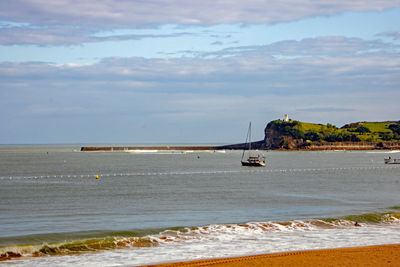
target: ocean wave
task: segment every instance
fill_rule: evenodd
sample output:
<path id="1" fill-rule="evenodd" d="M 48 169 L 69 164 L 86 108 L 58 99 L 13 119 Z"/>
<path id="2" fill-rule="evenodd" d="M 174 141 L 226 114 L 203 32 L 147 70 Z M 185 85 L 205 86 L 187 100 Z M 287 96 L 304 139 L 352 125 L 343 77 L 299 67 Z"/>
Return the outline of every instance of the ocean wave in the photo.
<path id="1" fill-rule="evenodd" d="M 172 228 L 166 229 L 154 229 L 138 231 L 112 232 L 106 232 L 98 233 L 99 237 L 90 237 L 96 233 L 91 233 L 86 235 L 78 234 L 61 234 L 65 237 L 70 236 L 81 236 L 75 240 L 58 242 L 44 242 L 36 244 L 13 244 L 0 247 L 0 259 L 1 261 L 24 257 L 35 257 L 76 254 L 117 249 L 132 248 L 155 247 L 173 243 L 177 244 L 208 241 L 219 241 L 223 242 L 235 239 L 249 240 L 264 237 L 272 233 L 287 232 L 301 232 L 325 230 L 330 229 L 350 229 L 355 227 L 355 223 L 361 227 L 400 225 L 400 212 L 387 212 L 385 213 L 372 213 L 357 215 L 352 215 L 339 218 L 333 218 L 302 220 L 284 221 L 249 222 L 238 224 L 214 224 L 205 226 Z M 33 240 L 30 236 L 27 240 Z M 47 233 L 47 238 L 51 235 Z M 41 239 L 45 239 L 45 234 Z"/>

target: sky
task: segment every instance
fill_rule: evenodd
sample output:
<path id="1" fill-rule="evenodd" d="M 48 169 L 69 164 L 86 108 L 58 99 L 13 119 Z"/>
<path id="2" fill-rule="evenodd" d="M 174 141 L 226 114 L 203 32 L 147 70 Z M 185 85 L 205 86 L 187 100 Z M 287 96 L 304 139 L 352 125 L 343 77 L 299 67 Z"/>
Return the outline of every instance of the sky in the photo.
<path id="1" fill-rule="evenodd" d="M 400 120 L 400 0 L 326 0 L 322 1 L 300 0 L 246 0 L 205 0 L 199 1 L 179 0 L 14 0 L 0 2 L 0 144 L 150 144 L 237 143 L 245 141 L 249 121 L 253 126 L 253 140 L 263 140 L 265 127 L 269 121 L 282 118 L 285 113 L 292 119 L 315 123 L 330 123 L 340 127 L 350 122 Z"/>

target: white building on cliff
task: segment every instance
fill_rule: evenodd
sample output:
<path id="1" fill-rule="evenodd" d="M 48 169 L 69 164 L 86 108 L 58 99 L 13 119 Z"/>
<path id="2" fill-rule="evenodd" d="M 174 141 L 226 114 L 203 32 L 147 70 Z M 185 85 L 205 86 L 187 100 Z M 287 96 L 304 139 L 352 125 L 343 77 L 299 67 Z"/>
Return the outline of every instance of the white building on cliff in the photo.
<path id="1" fill-rule="evenodd" d="M 289 122 L 289 119 L 288 114 L 284 114 L 284 122 Z"/>

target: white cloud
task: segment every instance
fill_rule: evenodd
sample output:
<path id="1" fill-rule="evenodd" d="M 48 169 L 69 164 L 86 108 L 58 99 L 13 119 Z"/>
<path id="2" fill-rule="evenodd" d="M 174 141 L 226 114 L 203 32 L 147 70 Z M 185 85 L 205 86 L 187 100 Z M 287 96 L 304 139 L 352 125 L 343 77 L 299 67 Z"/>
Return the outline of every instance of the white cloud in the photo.
<path id="1" fill-rule="evenodd" d="M 190 91 L 203 92 L 230 92 L 239 94 L 243 87 L 251 88 L 256 91 L 263 91 L 267 87 L 269 91 L 279 92 L 293 88 L 289 93 L 294 94 L 298 91 L 305 90 L 316 90 L 321 82 L 326 88 L 329 84 L 349 87 L 350 83 L 353 88 L 364 88 L 365 84 L 381 84 L 393 86 L 398 78 L 400 63 L 398 59 L 398 46 L 378 41 L 367 41 L 353 38 L 331 37 L 324 37 L 297 41 L 280 42 L 270 45 L 227 49 L 214 53 L 222 57 L 204 58 L 148 59 L 140 58 L 107 58 L 96 64 L 75 64 L 71 63 L 62 65 L 42 63 L 0 63 L 0 77 L 3 83 L 7 82 L 29 80 L 36 82 L 44 81 L 48 83 L 58 81 L 63 81 L 69 84 L 75 82 L 92 84 L 101 87 L 106 87 L 109 83 L 134 90 L 161 90 L 180 92 Z M 275 55 L 290 56 L 296 55 L 301 57 L 278 57 Z M 223 57 L 228 54 L 232 57 Z"/>
<path id="2" fill-rule="evenodd" d="M 208 52 L 192 51 L 193 54 L 199 56 L 208 57 L 212 56 L 219 57 L 235 56 L 244 54 L 255 53 L 259 54 L 261 53 L 280 58 L 312 57 L 339 56 L 350 56 L 359 55 L 367 53 L 374 53 L 378 52 L 391 53 L 396 53 L 399 51 L 400 45 L 391 43 L 384 42 L 380 40 L 365 40 L 358 38 L 348 38 L 341 36 L 322 36 L 320 37 L 303 39 L 299 41 L 293 40 L 287 40 L 265 45 L 247 46 L 236 46 L 227 48 L 213 52 Z M 186 53 L 190 53 L 190 51 L 186 51 Z"/>
<path id="3" fill-rule="evenodd" d="M 35 28 L 30 25 L 25 27 L 14 27 L 0 28 L 0 45 L 37 45 L 41 46 L 50 45 L 76 45 L 86 43 L 91 43 L 113 41 L 138 40 L 149 38 L 165 38 L 178 37 L 186 35 L 190 35 L 190 33 L 184 32 L 180 32 L 169 34 L 129 34 L 119 35 L 95 36 L 97 30 L 81 27 L 43 27 Z"/>
<path id="4" fill-rule="evenodd" d="M 45 25 L 91 25 L 107 27 L 133 27 L 168 23 L 177 24 L 201 24 L 205 25 L 225 23 L 272 23 L 297 20 L 313 16 L 325 16 L 348 11 L 380 11 L 400 5 L 400 0 L 385 1 L 381 0 L 356 0 L 352 1 L 342 0 L 326 0 L 322 2 L 309 0 L 291 0 L 269 1 L 252 0 L 246 1 L 213 0 L 195 1 L 177 0 L 171 1 L 155 0 L 151 1 L 109 0 L 59 0 L 55 1 L 39 0 L 13 0 L 13 1 L 0 1 L 0 17 L 5 20 Z"/>

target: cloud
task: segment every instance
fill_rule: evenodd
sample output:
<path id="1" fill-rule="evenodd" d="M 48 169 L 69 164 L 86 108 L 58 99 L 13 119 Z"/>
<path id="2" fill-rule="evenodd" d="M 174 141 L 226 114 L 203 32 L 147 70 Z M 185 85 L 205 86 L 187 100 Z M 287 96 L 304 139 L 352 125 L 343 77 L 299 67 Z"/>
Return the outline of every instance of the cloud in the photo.
<path id="1" fill-rule="evenodd" d="M 42 0 L 15 0 L 13 1 L 0 1 L 0 45 L 25 45 L 54 46 L 130 40 L 140 40 L 148 38 L 165 38 L 195 35 L 204 37 L 208 35 L 211 40 L 212 45 L 229 45 L 228 40 L 232 38 L 232 32 L 222 32 L 218 33 L 205 30 L 199 32 L 192 27 L 192 32 L 186 32 L 189 26 L 198 25 L 202 26 L 231 24 L 237 27 L 244 27 L 252 23 L 270 24 L 298 20 L 311 17 L 333 15 L 350 11 L 378 11 L 394 7 L 400 6 L 400 0 L 388 1 L 359 0 L 350 2 L 342 0 L 338 1 L 328 0 L 322 4 L 307 0 L 283 0 L 270 3 L 264 3 L 257 0 L 252 0 L 243 2 L 222 0 L 214 1 L 209 0 L 198 2 L 178 0 L 174 1 L 167 1 L 155 0 L 151 1 L 103 0 L 98 1 L 90 0 L 81 1 L 71 0 L 46 1 Z M 128 30 L 144 30 L 144 28 L 151 28 L 158 31 L 154 34 L 130 34 Z M 376 36 L 398 38 L 398 32 L 387 32 Z M 160 25 L 169 25 L 169 30 Z M 108 31 L 109 35 L 104 35 L 104 31 Z M 281 45 L 291 46 L 287 42 Z M 112 33 L 113 29 L 120 33 Z"/>
<path id="2" fill-rule="evenodd" d="M 41 25 L 81 25 L 107 27 L 133 27 L 155 25 L 167 23 L 172 24 L 192 24 L 205 25 L 229 23 L 271 23 L 291 21 L 316 16 L 326 16 L 341 13 L 347 11 L 381 11 L 385 9 L 400 6 L 400 0 L 387 1 L 363 0 L 348 1 L 344 0 L 327 0 L 322 2 L 302 0 L 258 1 L 260 0 L 238 1 L 215 0 L 193 1 L 180 0 L 170 1 L 154 0 L 150 1 L 112 0 L 59 0 L 55 1 L 39 0 L 13 0 L 13 1 L 0 1 L 0 18 L 7 21 L 24 22 Z"/>
<path id="3" fill-rule="evenodd" d="M 210 44 L 212 45 L 216 45 L 217 46 L 222 45 L 224 44 L 220 41 L 216 41 Z"/>
<path id="4" fill-rule="evenodd" d="M 213 57 L 220 57 L 235 56 L 252 53 L 263 53 L 272 56 L 289 58 L 302 57 L 337 56 L 362 55 L 360 54 L 381 52 L 390 53 L 395 53 L 399 50 L 400 46 L 396 44 L 384 42 L 380 40 L 365 40 L 358 38 L 348 38 L 341 36 L 324 36 L 320 37 L 303 39 L 299 41 L 293 40 L 287 40 L 265 45 L 247 46 L 237 46 L 225 48 L 221 50 L 212 52 L 208 52 L 192 51 L 194 56 Z M 186 51 L 186 53 L 190 53 L 190 51 Z"/>
<path id="5" fill-rule="evenodd" d="M 0 28 L 0 45 L 38 45 L 42 46 L 49 45 L 75 45 L 85 43 L 103 42 L 112 41 L 139 40 L 147 38 L 165 38 L 178 37 L 188 35 L 194 35 L 186 32 L 180 32 L 168 34 L 128 34 L 120 35 L 98 36 L 94 35 L 97 33 L 95 29 L 91 29 L 78 27 L 33 27 L 30 25 L 26 27 L 14 27 Z"/>
<path id="6" fill-rule="evenodd" d="M 118 91 L 154 93 L 167 92 L 173 94 L 192 92 L 199 94 L 225 94 L 244 96 L 250 91 L 255 94 L 270 94 L 295 96 L 301 94 L 309 94 L 334 91 L 344 93 L 348 91 L 359 92 L 382 90 L 389 92 L 399 87 L 400 60 L 393 46 L 381 42 L 356 40 L 335 37 L 292 42 L 287 45 L 272 44 L 267 46 L 253 47 L 230 57 L 176 58 L 157 59 L 133 58 L 107 58 L 95 64 L 67 64 L 61 65 L 36 62 L 15 63 L 7 62 L 0 63 L 0 79 L 4 88 L 8 85 L 12 88 L 16 84 L 29 84 L 31 89 L 44 87 L 75 91 L 80 88 L 85 91 L 90 90 L 107 92 L 113 88 L 113 93 Z M 290 55 L 287 57 L 279 57 L 275 55 Z M 292 55 L 302 55 L 299 57 L 289 57 Z M 372 51 L 366 51 L 372 47 Z"/>
<path id="7" fill-rule="evenodd" d="M 382 37 L 392 38 L 392 39 L 396 40 L 400 39 L 400 31 L 395 31 L 397 32 L 385 32 L 377 34 L 377 36 Z"/>
<path id="8" fill-rule="evenodd" d="M 396 81 L 399 71 L 398 46 L 380 41 L 368 41 L 354 38 L 332 37 L 317 38 L 274 43 L 270 45 L 246 47 L 237 47 L 226 49 L 213 53 L 214 57 L 209 57 L 205 54 L 198 58 L 121 58 L 107 58 L 96 64 L 84 65 L 69 64 L 59 65 L 35 62 L 17 63 L 9 63 L 5 62 L 0 64 L 0 77 L 3 82 L 19 79 L 31 79 L 35 81 L 68 80 L 83 80 L 87 82 L 99 82 L 128 83 L 133 82 L 149 88 L 154 87 L 168 88 L 179 91 L 197 89 L 201 91 L 235 89 L 247 84 L 254 86 L 253 90 L 262 90 L 267 83 L 269 90 L 279 91 L 284 87 L 288 88 L 301 86 L 309 89 L 318 87 L 309 85 L 325 81 L 331 81 L 337 84 L 344 84 L 356 79 L 360 82 L 356 84 L 351 82 L 352 86 L 362 88 L 366 82 L 385 84 Z"/>

